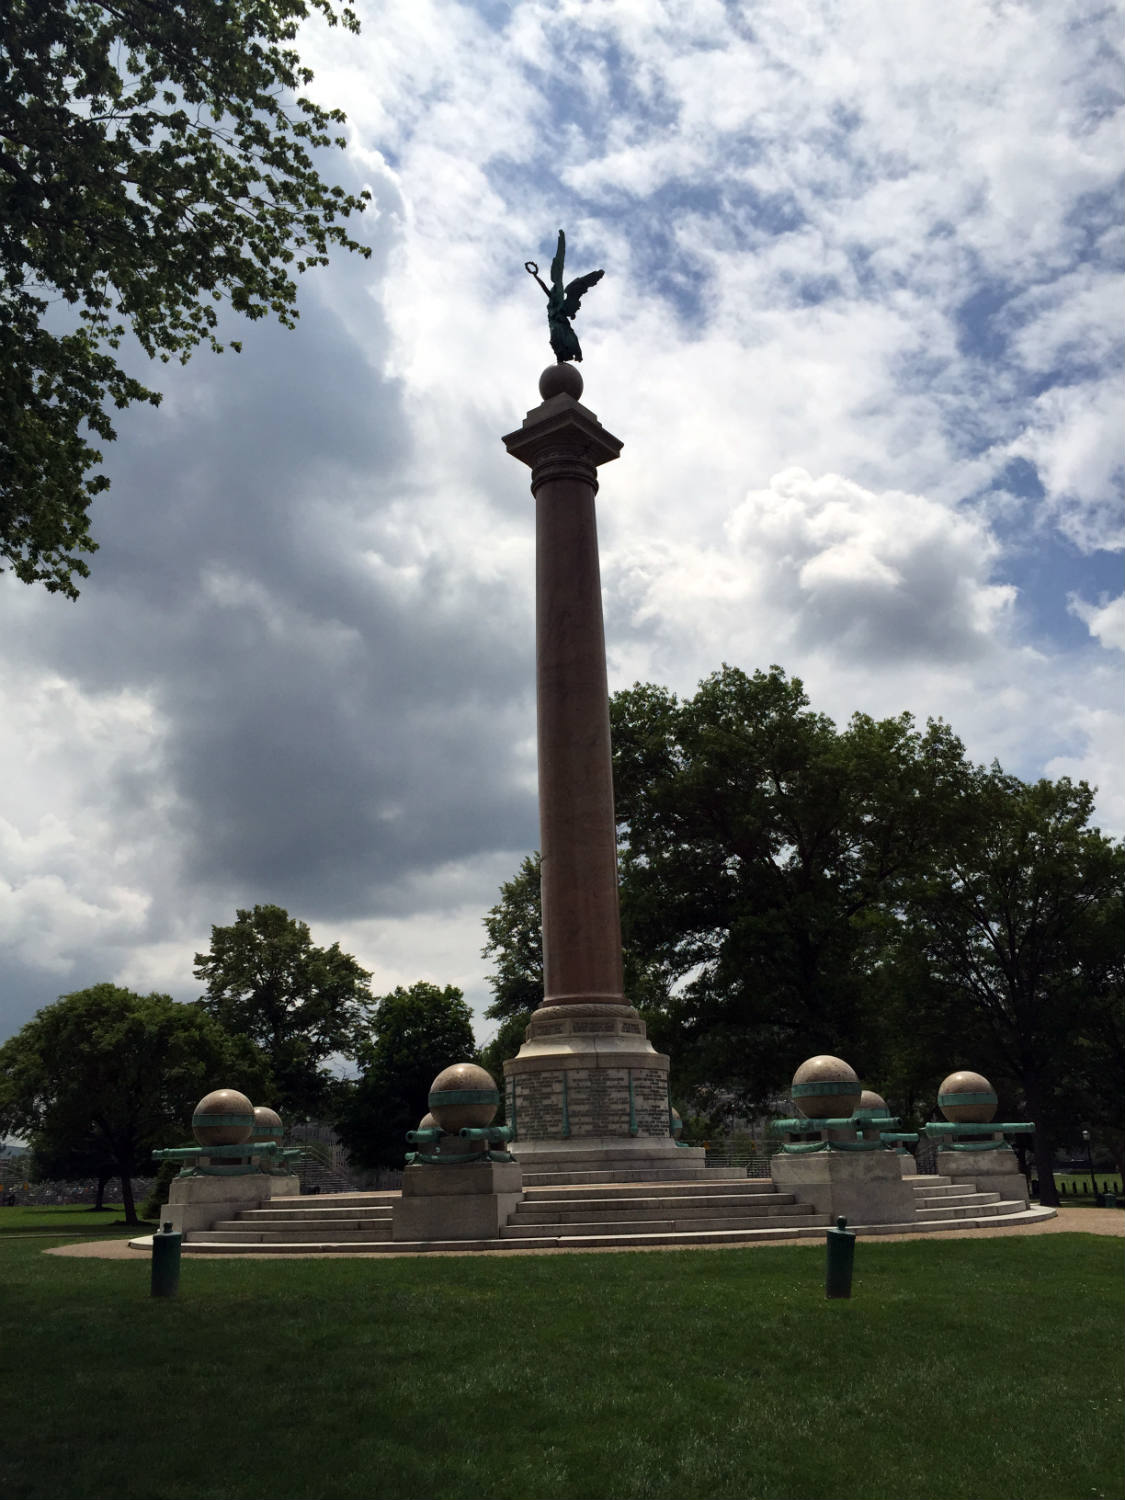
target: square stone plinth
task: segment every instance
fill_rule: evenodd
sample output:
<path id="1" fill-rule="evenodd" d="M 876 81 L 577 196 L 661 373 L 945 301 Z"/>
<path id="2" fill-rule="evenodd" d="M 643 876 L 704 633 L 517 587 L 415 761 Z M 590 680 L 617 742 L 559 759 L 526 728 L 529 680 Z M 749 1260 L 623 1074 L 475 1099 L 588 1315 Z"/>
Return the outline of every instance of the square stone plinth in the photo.
<path id="1" fill-rule="evenodd" d="M 209 1228 L 219 1221 L 236 1218 L 242 1211 L 260 1206 L 269 1197 L 271 1180 L 263 1174 L 256 1172 L 238 1176 L 207 1176 L 175 1177 L 170 1185 L 169 1200 L 160 1212 L 161 1223 L 171 1222 L 175 1230 L 181 1232 Z"/>
<path id="2" fill-rule="evenodd" d="M 500 1230 L 523 1195 L 520 1164 L 481 1162 L 440 1166 L 421 1164 L 408 1165 L 404 1173 L 401 1199 L 394 1207 L 391 1239 L 398 1241 L 498 1239 Z"/>
<path id="3" fill-rule="evenodd" d="M 811 1204 L 816 1213 L 835 1219 L 843 1214 L 851 1225 L 864 1225 L 913 1222 L 915 1218 L 915 1201 L 913 1189 L 903 1178 L 897 1154 L 880 1149 L 872 1152 L 823 1152 L 775 1155 L 770 1162 L 771 1178 L 779 1191 L 792 1193 L 799 1202 Z"/>
<path id="4" fill-rule="evenodd" d="M 1026 1179 L 1019 1169 L 1018 1160 L 1013 1150 L 1006 1145 L 999 1149 L 979 1151 L 938 1151 L 936 1171 L 955 1183 L 974 1186 L 980 1192 L 999 1192 L 1003 1201 L 1020 1203 L 1023 1208 L 1029 1207 Z"/>

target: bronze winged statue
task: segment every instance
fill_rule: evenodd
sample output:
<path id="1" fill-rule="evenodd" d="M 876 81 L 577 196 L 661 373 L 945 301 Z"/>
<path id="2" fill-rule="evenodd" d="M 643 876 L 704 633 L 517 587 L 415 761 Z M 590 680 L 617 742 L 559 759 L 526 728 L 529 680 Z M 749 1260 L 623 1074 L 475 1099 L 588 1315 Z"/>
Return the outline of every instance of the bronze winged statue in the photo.
<path id="1" fill-rule="evenodd" d="M 564 289 L 563 272 L 565 257 L 565 234 L 560 228 L 556 252 L 551 264 L 551 288 L 547 287 L 538 274 L 538 265 L 531 261 L 525 262 L 525 268 L 536 280 L 547 296 L 547 313 L 551 345 L 558 363 L 582 360 L 581 348 L 570 321 L 578 312 L 582 296 L 604 275 L 604 270 L 600 269 L 574 279 Z"/>

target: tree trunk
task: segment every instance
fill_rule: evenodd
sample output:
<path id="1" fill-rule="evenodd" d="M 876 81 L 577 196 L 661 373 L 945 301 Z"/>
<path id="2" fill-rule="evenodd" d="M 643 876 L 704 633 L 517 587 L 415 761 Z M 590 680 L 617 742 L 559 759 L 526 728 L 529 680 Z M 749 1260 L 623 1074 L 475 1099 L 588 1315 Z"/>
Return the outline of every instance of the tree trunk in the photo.
<path id="1" fill-rule="evenodd" d="M 1036 1127 L 1034 1136 L 1036 1169 L 1039 1182 L 1039 1201 L 1042 1206 L 1058 1207 L 1060 1201 L 1054 1178 L 1054 1144 L 1053 1131 L 1045 1118 L 1044 1102 L 1037 1078 L 1026 1068 L 1023 1079 L 1029 1114 Z"/>
<path id="2" fill-rule="evenodd" d="M 96 1195 L 96 1200 L 92 1211 L 101 1211 L 104 1207 L 104 1198 L 106 1187 L 111 1178 L 108 1174 L 99 1174 Z"/>
<path id="3" fill-rule="evenodd" d="M 122 1172 L 121 1179 L 125 1224 L 131 1226 L 138 1225 L 139 1221 L 137 1217 L 130 1173 Z"/>

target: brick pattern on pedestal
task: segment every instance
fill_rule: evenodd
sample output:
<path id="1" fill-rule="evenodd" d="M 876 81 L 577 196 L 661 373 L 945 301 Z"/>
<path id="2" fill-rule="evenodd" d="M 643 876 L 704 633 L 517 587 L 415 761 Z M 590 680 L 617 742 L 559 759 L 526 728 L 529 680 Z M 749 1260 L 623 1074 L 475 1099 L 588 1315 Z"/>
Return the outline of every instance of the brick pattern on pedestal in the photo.
<path id="1" fill-rule="evenodd" d="M 668 1138 L 669 1132 L 667 1073 L 659 1068 L 578 1067 L 509 1075 L 506 1088 L 507 1120 L 517 1119 L 517 1140 L 567 1139 L 563 1131 L 569 1126 L 569 1138 L 630 1136 L 630 1085 L 631 1081 L 636 1138 Z"/>

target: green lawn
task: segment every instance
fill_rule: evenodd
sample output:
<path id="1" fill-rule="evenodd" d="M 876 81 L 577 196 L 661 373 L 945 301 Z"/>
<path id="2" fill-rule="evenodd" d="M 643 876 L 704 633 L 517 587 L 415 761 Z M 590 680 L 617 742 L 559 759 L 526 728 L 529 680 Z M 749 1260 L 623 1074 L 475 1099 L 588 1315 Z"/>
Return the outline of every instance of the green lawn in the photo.
<path id="1" fill-rule="evenodd" d="M 1094 1200 L 1091 1188 L 1091 1176 L 1089 1172 L 1079 1173 L 1055 1173 L 1055 1180 L 1063 1203 L 1070 1204 L 1075 1195 L 1079 1195 L 1074 1206 L 1082 1206 L 1093 1204 Z M 1120 1175 L 1112 1172 L 1095 1171 L 1093 1180 L 1099 1193 L 1107 1189 L 1117 1195 L 1120 1204 L 1122 1201 L 1122 1179 Z"/>
<path id="2" fill-rule="evenodd" d="M 1125 1490 L 1119 1437 L 1122 1427 L 1120 1244 L 1111 1239 L 1070 1234 L 1022 1238 L 858 1244 L 853 1300 L 825 1301 L 822 1246 L 638 1254 L 337 1260 L 185 1260 L 178 1300 L 150 1300 L 147 1264 L 43 1256 L 41 1239 L 0 1241 L 0 1378 L 8 1436 L 0 1449 L 0 1491 L 7 1500 L 54 1500 L 60 1491 L 92 1500 L 634 1500 L 984 1500 L 1118 1500 Z"/>
<path id="3" fill-rule="evenodd" d="M 0 1205 L 0 1241 L 7 1235 L 31 1233 L 40 1236 L 44 1234 L 106 1236 L 106 1229 L 123 1226 L 123 1205 L 107 1204 L 99 1211 L 83 1205 L 43 1206 L 36 1205 L 7 1207 Z M 143 1231 L 133 1229 L 134 1235 Z"/>

